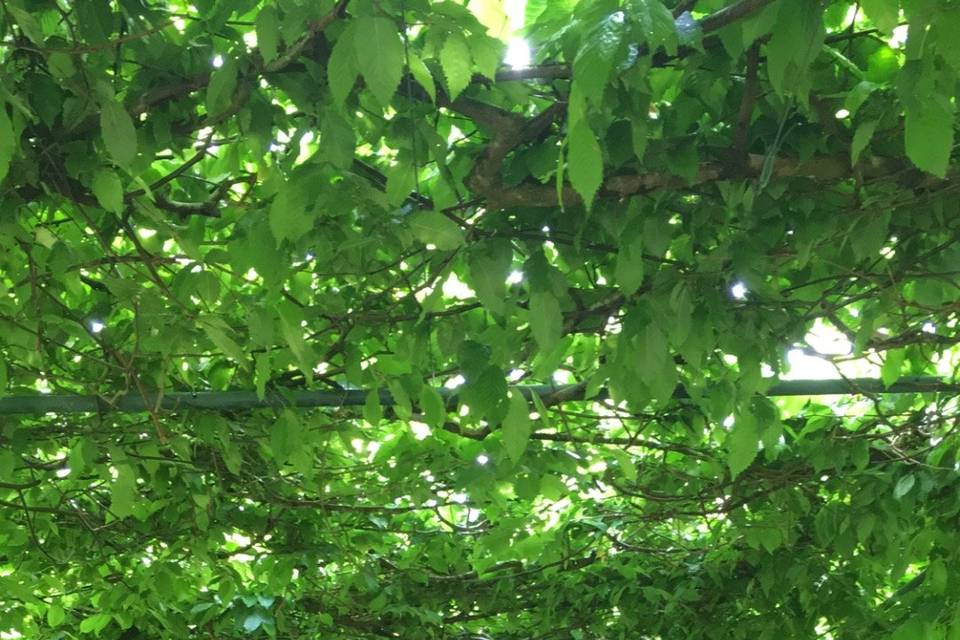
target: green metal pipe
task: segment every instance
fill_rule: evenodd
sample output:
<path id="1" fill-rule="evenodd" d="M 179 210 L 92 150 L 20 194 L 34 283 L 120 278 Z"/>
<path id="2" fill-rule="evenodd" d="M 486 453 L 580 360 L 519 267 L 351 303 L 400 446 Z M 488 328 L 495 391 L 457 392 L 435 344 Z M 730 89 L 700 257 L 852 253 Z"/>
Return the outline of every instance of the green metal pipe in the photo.
<path id="1" fill-rule="evenodd" d="M 261 400 L 254 391 L 241 390 L 230 391 L 170 392 L 161 395 L 124 394 L 114 398 L 90 395 L 67 395 L 39 394 L 0 397 L 0 415 L 19 414 L 73 413 L 142 412 L 154 409 L 173 411 L 189 409 L 223 411 L 291 406 L 302 407 L 339 407 L 364 405 L 368 390 L 351 389 L 340 391 L 293 390 L 281 392 L 271 391 Z M 770 397 L 872 394 L 888 394 L 930 392 L 960 394 L 960 383 L 953 383 L 930 377 L 905 377 L 887 387 L 878 379 L 795 380 L 781 381 L 771 386 L 765 394 Z M 547 404 L 582 399 L 583 387 L 579 385 L 523 385 L 516 387 L 526 398 L 536 392 Z M 385 407 L 395 403 L 389 391 L 379 390 L 380 401 Z M 457 390 L 439 388 L 439 392 L 447 401 L 456 398 Z M 687 390 L 681 384 L 674 392 L 674 398 L 689 398 Z M 604 389 L 598 397 L 607 397 Z"/>

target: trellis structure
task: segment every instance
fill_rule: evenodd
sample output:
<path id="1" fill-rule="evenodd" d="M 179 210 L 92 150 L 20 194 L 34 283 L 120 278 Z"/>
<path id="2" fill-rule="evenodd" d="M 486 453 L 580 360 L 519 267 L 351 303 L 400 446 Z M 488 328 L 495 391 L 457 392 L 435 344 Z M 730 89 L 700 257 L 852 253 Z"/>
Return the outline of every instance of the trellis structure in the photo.
<path id="1" fill-rule="evenodd" d="M 0 398 L 0 415 L 16 414 L 138 412 L 155 410 L 172 411 L 192 409 L 214 411 L 229 411 L 247 409 L 295 407 L 336 407 L 359 406 L 366 403 L 371 391 L 358 389 L 331 391 L 291 389 L 266 393 L 261 397 L 254 391 L 241 390 L 225 391 L 169 392 L 162 394 L 122 394 L 112 398 L 104 396 L 51 394 L 15 395 Z M 933 377 L 908 377 L 887 385 L 882 380 L 870 378 L 789 380 L 775 383 L 768 388 L 764 395 L 772 397 L 872 394 L 931 393 L 960 394 L 960 384 Z M 527 398 L 537 395 L 546 406 L 584 398 L 585 387 L 581 385 L 519 385 L 514 388 Z M 396 403 L 388 390 L 377 390 L 379 403 L 386 407 Z M 448 402 L 457 399 L 457 389 L 437 388 L 437 393 Z M 689 394 L 683 386 L 678 386 L 672 396 L 677 399 L 688 398 Z M 608 398 L 607 390 L 601 389 L 593 398 L 599 400 Z"/>

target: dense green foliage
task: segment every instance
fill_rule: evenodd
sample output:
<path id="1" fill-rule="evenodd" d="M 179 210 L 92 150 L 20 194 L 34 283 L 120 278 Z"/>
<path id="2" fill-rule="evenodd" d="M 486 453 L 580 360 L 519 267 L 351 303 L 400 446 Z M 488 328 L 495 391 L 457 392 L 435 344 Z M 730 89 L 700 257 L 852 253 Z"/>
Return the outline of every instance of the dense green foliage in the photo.
<path id="1" fill-rule="evenodd" d="M 527 0 L 522 35 L 535 55 L 530 67 L 503 64 L 510 29 L 500 0 L 2 0 L 0 21 L 0 394 L 117 394 L 205 390 L 366 389 L 362 408 L 2 416 L 0 424 L 0 629 L 8 638 L 190 638 L 701 639 L 960 639 L 960 488 L 956 397 L 918 394 L 777 400 L 764 393 L 787 369 L 790 349 L 895 381 L 902 375 L 953 375 L 957 365 L 960 216 L 953 148 L 960 54 L 960 2 L 953 0 Z M 526 400 L 511 384 L 579 384 L 574 398 L 552 392 Z M 816 354 L 816 332 L 839 336 L 851 353 Z M 446 406 L 435 388 L 460 382 L 458 399 Z M 389 391 L 397 404 L 382 407 L 378 391 Z"/>

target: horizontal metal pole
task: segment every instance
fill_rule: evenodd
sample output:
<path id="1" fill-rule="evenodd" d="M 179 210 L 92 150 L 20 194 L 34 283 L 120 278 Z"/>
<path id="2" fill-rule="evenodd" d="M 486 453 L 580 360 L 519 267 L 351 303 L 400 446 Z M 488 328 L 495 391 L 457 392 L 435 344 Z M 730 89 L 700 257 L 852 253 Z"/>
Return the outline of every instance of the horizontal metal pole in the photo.
<path id="1" fill-rule="evenodd" d="M 339 407 L 364 405 L 369 390 L 352 389 L 340 391 L 293 390 L 282 392 L 271 391 L 261 400 L 254 391 L 241 390 L 232 391 L 169 392 L 159 395 L 126 394 L 113 398 L 91 395 L 71 395 L 37 394 L 0 397 L 0 414 L 90 413 L 122 412 L 135 413 L 157 409 L 167 411 L 190 409 L 223 411 L 291 406 L 302 407 Z M 789 380 L 776 383 L 764 394 L 772 397 L 836 395 L 914 393 L 919 392 L 960 393 L 960 384 L 947 382 L 935 377 L 904 377 L 887 387 L 878 379 Z M 523 385 L 515 387 L 527 398 L 536 393 L 547 403 L 573 401 L 583 398 L 583 387 L 579 385 Z M 389 391 L 382 389 L 378 392 L 382 406 L 394 405 L 394 400 Z M 456 399 L 457 389 L 439 388 L 438 392 L 447 400 Z M 681 384 L 674 392 L 674 398 L 689 398 L 687 390 Z M 601 390 L 599 398 L 606 397 L 606 390 Z"/>

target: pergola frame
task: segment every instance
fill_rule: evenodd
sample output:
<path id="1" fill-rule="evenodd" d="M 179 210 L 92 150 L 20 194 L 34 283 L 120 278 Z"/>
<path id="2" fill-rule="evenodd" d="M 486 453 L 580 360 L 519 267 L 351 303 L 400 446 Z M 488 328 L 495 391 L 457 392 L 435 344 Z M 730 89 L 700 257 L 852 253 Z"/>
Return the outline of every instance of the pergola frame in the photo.
<path id="1" fill-rule="evenodd" d="M 364 405 L 371 390 L 363 389 L 327 390 L 268 390 L 262 398 L 253 390 L 177 392 L 146 394 L 129 393 L 116 396 L 42 394 L 16 395 L 0 398 L 0 415 L 25 414 L 105 413 L 110 412 L 134 413 L 153 411 L 177 411 L 184 410 L 231 411 L 249 409 L 278 408 L 288 406 L 304 408 L 329 407 L 352 407 Z M 887 386 L 881 380 L 865 378 L 818 380 L 793 380 L 777 382 L 769 387 L 764 395 L 771 397 L 876 394 L 929 393 L 960 394 L 960 383 L 947 382 L 937 377 L 905 377 Z M 547 405 L 585 399 L 585 385 L 523 385 L 512 387 L 528 398 L 535 394 Z M 389 390 L 379 389 L 379 403 L 384 406 L 394 405 L 395 401 Z M 458 395 L 458 389 L 438 388 L 439 394 L 450 404 Z M 675 389 L 673 397 L 679 399 L 691 397 L 686 388 L 681 385 Z M 605 399 L 610 395 L 602 388 L 592 399 Z"/>

